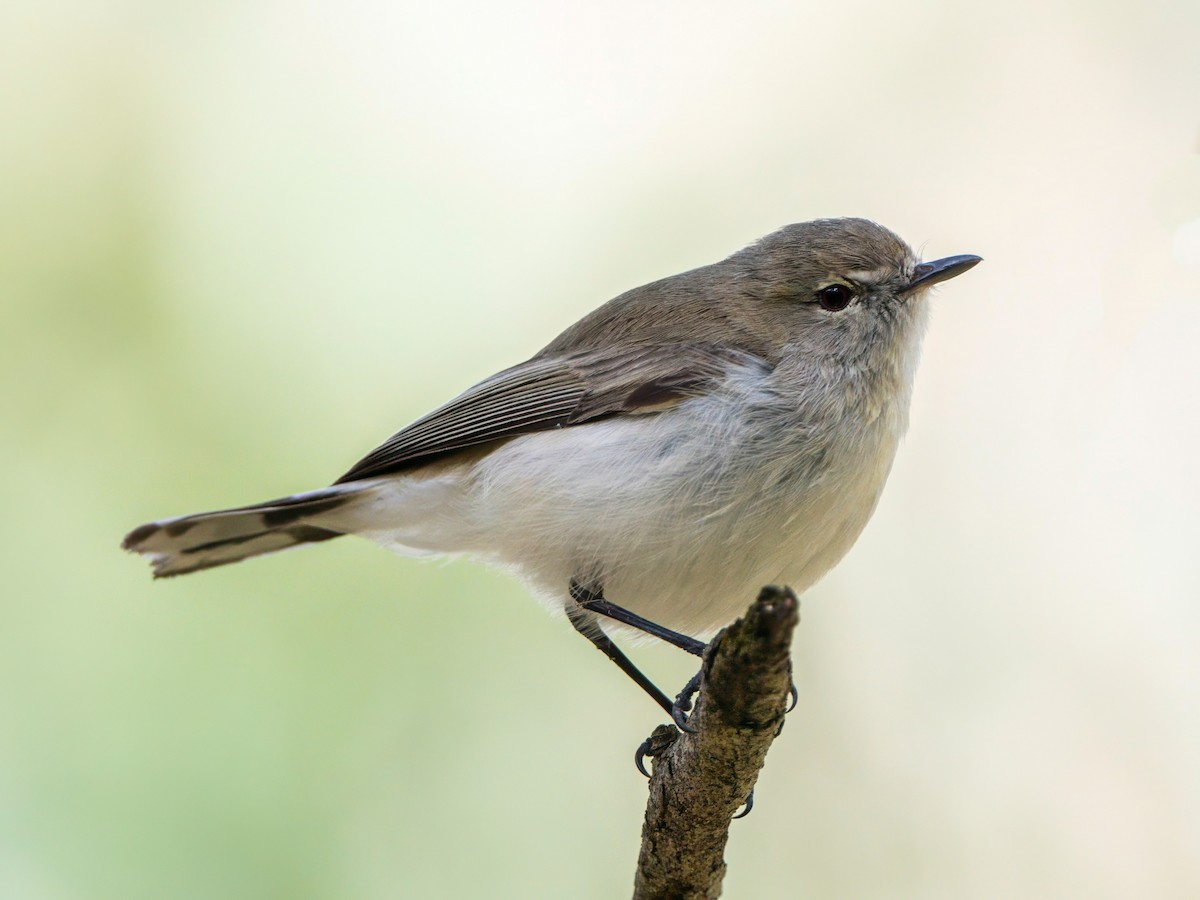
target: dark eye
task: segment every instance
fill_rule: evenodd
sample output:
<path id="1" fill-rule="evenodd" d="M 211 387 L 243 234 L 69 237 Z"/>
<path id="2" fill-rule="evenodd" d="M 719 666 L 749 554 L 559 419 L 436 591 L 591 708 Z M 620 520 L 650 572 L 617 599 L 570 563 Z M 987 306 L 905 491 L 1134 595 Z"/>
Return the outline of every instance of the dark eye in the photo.
<path id="1" fill-rule="evenodd" d="M 840 311 L 845 309 L 854 298 L 854 293 L 851 288 L 843 284 L 835 283 L 820 289 L 817 293 L 817 301 L 823 309 L 830 311 Z"/>

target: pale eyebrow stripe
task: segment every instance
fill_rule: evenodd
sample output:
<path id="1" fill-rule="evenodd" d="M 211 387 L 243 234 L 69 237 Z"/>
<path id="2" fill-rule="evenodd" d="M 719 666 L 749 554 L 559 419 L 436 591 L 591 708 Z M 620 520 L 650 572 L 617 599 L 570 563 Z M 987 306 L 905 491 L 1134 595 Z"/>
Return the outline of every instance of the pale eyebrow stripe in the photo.
<path id="1" fill-rule="evenodd" d="M 872 283 L 880 281 L 887 275 L 890 270 L 887 266 L 871 270 L 857 270 L 845 273 L 844 277 L 859 283 Z"/>

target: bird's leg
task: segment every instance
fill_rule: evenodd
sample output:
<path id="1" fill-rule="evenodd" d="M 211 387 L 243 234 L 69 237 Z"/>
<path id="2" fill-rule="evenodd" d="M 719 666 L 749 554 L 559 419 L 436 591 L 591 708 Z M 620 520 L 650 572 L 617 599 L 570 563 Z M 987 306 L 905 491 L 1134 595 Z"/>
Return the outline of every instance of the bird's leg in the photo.
<path id="1" fill-rule="evenodd" d="M 595 616 L 577 603 L 566 606 L 567 616 L 573 627 L 611 660 L 637 684 L 662 708 L 669 714 L 673 714 L 672 701 L 638 669 L 601 628 Z"/>
<path id="2" fill-rule="evenodd" d="M 681 730 L 695 732 L 688 724 L 688 714 L 692 708 L 692 697 L 698 692 L 701 676 L 699 672 L 691 679 L 672 702 L 636 667 L 601 628 L 594 614 L 600 614 L 669 643 L 693 655 L 703 656 L 707 643 L 664 627 L 604 599 L 602 589 L 587 587 L 573 579 L 568 590 L 574 603 L 567 606 L 567 615 L 573 626 L 616 664 L 666 711 Z M 790 687 L 791 699 L 788 712 L 795 706 L 799 694 L 793 682 Z"/>
<path id="3" fill-rule="evenodd" d="M 575 628 L 603 652 L 640 686 L 668 713 L 679 727 L 688 731 L 695 731 L 687 726 L 687 712 L 691 707 L 691 699 L 699 686 L 699 674 L 692 679 L 674 702 L 670 701 L 625 655 L 601 629 L 594 615 L 598 613 L 668 642 L 697 656 L 702 655 L 706 645 L 700 641 L 661 626 L 605 600 L 601 589 L 586 587 L 573 579 L 569 591 L 574 604 L 567 607 L 568 617 Z"/>
<path id="4" fill-rule="evenodd" d="M 604 599 L 602 591 L 585 587 L 576 581 L 572 581 L 570 592 L 572 598 L 580 607 L 605 616 L 647 634 L 665 641 L 693 655 L 702 656 L 707 645 L 703 642 L 660 625 L 612 603 Z"/>

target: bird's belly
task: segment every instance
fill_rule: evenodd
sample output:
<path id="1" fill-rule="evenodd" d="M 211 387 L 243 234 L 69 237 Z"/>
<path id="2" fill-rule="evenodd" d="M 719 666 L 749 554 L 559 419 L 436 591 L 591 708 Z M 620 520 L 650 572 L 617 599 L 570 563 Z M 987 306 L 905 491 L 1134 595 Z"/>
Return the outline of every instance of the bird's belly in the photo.
<path id="1" fill-rule="evenodd" d="M 682 428 L 667 415 L 650 420 L 618 420 L 522 437 L 496 450 L 474 477 L 470 491 L 474 541 L 464 552 L 518 571 L 553 608 L 562 608 L 572 578 L 599 584 L 608 600 L 674 629 L 701 635 L 714 631 L 743 613 L 763 584 L 787 583 L 800 592 L 813 584 L 848 551 L 867 521 L 880 494 L 895 447 L 895 441 L 858 441 L 859 458 L 848 466 L 811 438 L 792 447 L 778 441 L 746 442 L 741 423 L 704 421 L 702 428 Z"/>

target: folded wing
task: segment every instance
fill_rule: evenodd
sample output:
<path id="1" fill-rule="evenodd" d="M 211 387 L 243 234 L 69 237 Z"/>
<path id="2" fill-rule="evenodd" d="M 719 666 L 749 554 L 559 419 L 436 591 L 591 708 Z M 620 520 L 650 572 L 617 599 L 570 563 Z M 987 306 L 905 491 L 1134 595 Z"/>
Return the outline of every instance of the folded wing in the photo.
<path id="1" fill-rule="evenodd" d="M 401 472 L 464 449 L 543 430 L 572 426 L 617 415 L 641 415 L 660 412 L 714 389 L 731 366 L 752 364 L 768 369 L 768 363 L 720 344 L 672 343 L 585 351 L 550 357 L 538 357 L 493 376 L 392 436 L 338 479 L 339 484 Z"/>

